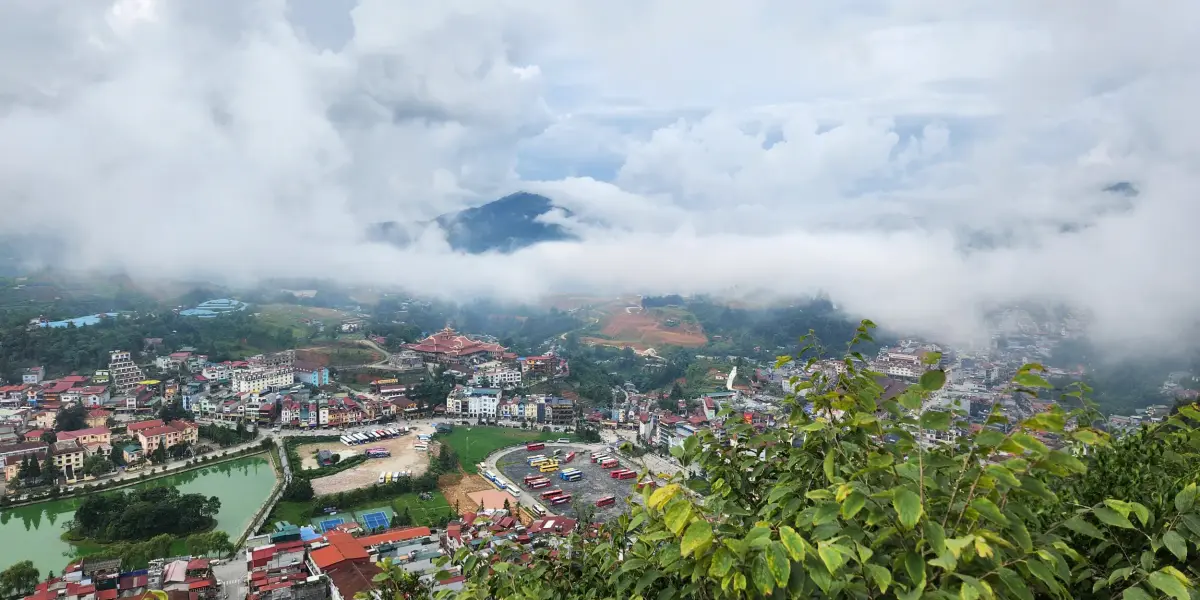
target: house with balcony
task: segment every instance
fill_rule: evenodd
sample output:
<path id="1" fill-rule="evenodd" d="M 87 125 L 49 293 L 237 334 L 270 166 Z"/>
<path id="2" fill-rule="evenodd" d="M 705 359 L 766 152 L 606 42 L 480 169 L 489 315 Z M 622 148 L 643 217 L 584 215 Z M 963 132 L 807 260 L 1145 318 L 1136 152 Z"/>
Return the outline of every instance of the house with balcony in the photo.
<path id="1" fill-rule="evenodd" d="M 183 443 L 195 443 L 198 439 L 198 427 L 195 423 L 179 420 L 175 420 L 168 424 L 156 427 L 141 429 L 136 432 L 136 436 L 145 453 L 152 453 L 161 446 L 167 448 Z"/>

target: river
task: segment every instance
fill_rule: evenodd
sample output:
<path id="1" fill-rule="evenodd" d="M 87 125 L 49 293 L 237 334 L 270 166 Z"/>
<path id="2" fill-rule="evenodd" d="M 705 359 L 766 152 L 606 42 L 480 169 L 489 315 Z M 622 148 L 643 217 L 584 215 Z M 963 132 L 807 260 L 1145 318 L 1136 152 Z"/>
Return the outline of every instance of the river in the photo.
<path id="1" fill-rule="evenodd" d="M 220 498 L 221 505 L 217 518 L 217 528 L 228 533 L 234 541 L 250 523 L 260 505 L 268 498 L 276 480 L 273 468 L 265 455 L 239 458 L 219 464 L 159 478 L 122 489 L 127 491 L 136 487 L 147 487 L 168 485 L 176 487 L 183 493 L 196 493 Z M 61 539 L 63 524 L 71 520 L 81 499 L 71 498 L 0 510 L 0 570 L 24 559 L 32 560 L 44 579 L 49 570 L 59 575 L 70 560 L 87 552 Z"/>

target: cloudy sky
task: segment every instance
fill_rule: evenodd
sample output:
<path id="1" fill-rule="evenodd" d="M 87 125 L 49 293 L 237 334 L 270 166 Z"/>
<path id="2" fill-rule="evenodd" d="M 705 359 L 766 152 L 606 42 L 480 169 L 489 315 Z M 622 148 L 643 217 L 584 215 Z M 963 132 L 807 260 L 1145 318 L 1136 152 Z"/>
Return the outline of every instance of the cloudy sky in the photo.
<path id="1" fill-rule="evenodd" d="M 978 3 L 943 0 L 846 0 L 835 2 L 677 0 L 584 2 L 528 0 L 5 0 L 0 12 L 0 233 L 53 237 L 68 267 L 250 280 L 266 276 L 332 276 L 351 283 L 382 282 L 452 297 L 493 294 L 521 300 L 556 291 L 705 292 L 734 290 L 762 296 L 827 292 L 848 310 L 897 327 L 952 334 L 972 331 L 985 307 L 1026 298 L 1069 303 L 1093 312 L 1098 333 L 1116 340 L 1169 340 L 1195 319 L 1200 282 L 1197 245 L 1200 121 L 1193 116 L 1200 97 L 1200 3 L 1169 0 L 1154 6 L 1122 0 Z M 539 191 L 588 220 L 581 242 L 543 245 L 505 256 L 455 255 L 435 230 L 404 251 L 364 241 L 366 223 L 418 221 L 519 190 Z M 1116 182 L 1131 182 L 1137 196 L 1103 191 Z"/>

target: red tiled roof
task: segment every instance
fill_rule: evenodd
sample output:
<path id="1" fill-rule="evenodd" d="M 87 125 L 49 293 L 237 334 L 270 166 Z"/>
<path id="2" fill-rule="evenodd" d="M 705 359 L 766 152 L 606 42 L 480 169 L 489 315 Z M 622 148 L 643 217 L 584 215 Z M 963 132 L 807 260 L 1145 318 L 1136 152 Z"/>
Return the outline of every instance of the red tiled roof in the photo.
<path id="1" fill-rule="evenodd" d="M 145 429 L 164 426 L 164 421 L 157 419 L 151 420 L 132 423 L 127 426 L 127 431 L 130 433 L 135 433 L 138 431 Z"/>
<path id="2" fill-rule="evenodd" d="M 380 568 L 368 560 L 360 559 L 361 560 L 346 561 L 326 571 L 332 583 L 337 589 L 342 598 L 352 598 L 356 595 L 373 587 L 372 578 L 377 574 L 381 572 Z"/>
<path id="3" fill-rule="evenodd" d="M 347 560 L 364 559 L 368 556 L 362 542 L 343 532 L 333 531 L 324 536 L 330 545 L 316 550 L 311 553 L 312 560 L 319 568 L 323 569 Z"/>
<path id="4" fill-rule="evenodd" d="M 75 439 L 81 437 L 91 435 L 101 435 L 110 433 L 109 429 L 105 427 L 94 427 L 96 428 L 79 429 L 81 430 L 59 432 L 56 438 L 60 441 Z"/>
<path id="5" fill-rule="evenodd" d="M 442 354 L 449 356 L 465 356 L 485 352 L 502 352 L 506 350 L 501 346 L 484 342 L 480 342 L 458 334 L 450 328 L 446 328 L 414 344 L 405 344 L 406 348 L 419 352 Z"/>
<path id="6" fill-rule="evenodd" d="M 113 600 L 117 598 L 120 592 L 115 588 L 112 589 L 100 590 L 97 594 L 97 600 Z"/>
<path id="7" fill-rule="evenodd" d="M 427 527 L 412 527 L 412 528 L 393 530 L 370 536 L 366 536 L 356 540 L 361 543 L 363 547 L 369 547 L 384 543 L 409 540 L 421 537 L 427 537 L 431 535 L 431 530 Z"/>
<path id="8" fill-rule="evenodd" d="M 200 559 L 194 559 L 189 562 L 187 566 L 187 570 L 192 570 L 205 569 L 209 568 L 210 562 L 208 559 L 198 558 Z"/>
<path id="9" fill-rule="evenodd" d="M 144 429 L 138 431 L 139 434 L 146 437 L 155 437 L 178 432 L 177 428 L 167 425 L 166 425 Z"/>

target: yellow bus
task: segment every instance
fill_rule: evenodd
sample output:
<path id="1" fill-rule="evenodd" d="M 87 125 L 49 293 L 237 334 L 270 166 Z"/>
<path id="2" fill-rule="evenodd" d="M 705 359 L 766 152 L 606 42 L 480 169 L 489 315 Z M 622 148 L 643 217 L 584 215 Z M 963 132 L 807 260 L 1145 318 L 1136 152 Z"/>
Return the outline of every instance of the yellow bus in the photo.
<path id="1" fill-rule="evenodd" d="M 539 471 L 543 473 L 553 472 L 558 470 L 558 465 L 555 463 L 549 463 L 543 465 L 539 467 Z"/>
<path id="2" fill-rule="evenodd" d="M 556 462 L 550 458 L 545 458 L 543 459 L 534 461 L 530 463 L 530 467 L 540 467 L 546 464 Z"/>

